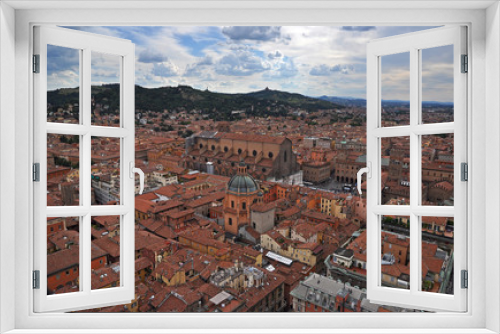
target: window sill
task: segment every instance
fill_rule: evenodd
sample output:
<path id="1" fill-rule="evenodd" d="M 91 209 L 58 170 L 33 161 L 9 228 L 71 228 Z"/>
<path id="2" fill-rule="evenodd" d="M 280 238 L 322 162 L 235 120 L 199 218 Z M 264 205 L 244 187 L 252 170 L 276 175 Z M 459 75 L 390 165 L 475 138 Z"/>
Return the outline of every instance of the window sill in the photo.
<path id="1" fill-rule="evenodd" d="M 234 333 L 243 334 L 252 334 L 257 332 L 260 334 L 300 334 L 304 333 L 311 334 L 382 334 L 418 334 L 416 333 L 428 334 L 494 334 L 495 332 L 485 329 L 428 329 L 424 330 L 406 329 L 366 329 L 362 330 L 356 329 L 343 329 L 336 330 L 332 329 L 310 330 L 278 329 L 265 329 L 253 330 L 249 329 L 241 330 L 221 329 L 207 330 L 209 329 L 197 330 L 184 329 L 180 330 L 157 329 L 139 330 L 53 330 L 49 329 L 45 330 L 40 330 L 32 329 L 30 330 L 13 330 L 4 333 L 7 334 L 95 334 L 175 334 L 230 334 Z"/>

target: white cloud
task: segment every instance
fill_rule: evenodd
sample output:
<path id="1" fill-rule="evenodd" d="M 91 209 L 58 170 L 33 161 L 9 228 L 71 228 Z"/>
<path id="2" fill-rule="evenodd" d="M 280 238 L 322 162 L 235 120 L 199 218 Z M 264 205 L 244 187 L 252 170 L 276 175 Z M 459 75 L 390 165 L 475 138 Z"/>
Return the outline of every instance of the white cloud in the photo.
<path id="1" fill-rule="evenodd" d="M 167 62 L 153 64 L 153 69 L 152 73 L 156 76 L 165 77 L 173 77 L 177 76 L 179 71 L 177 67 L 173 64 L 172 63 L 167 61 Z"/>
<path id="2" fill-rule="evenodd" d="M 277 26 L 231 26 L 227 27 L 222 27 L 222 33 L 231 39 L 238 41 L 243 40 L 266 41 L 275 40 L 280 37 L 280 33 L 281 27 Z"/>
<path id="3" fill-rule="evenodd" d="M 136 44 L 136 83 L 148 87 L 183 84 L 204 87 L 208 86 L 210 90 L 229 92 L 246 92 L 269 87 L 315 96 L 324 95 L 348 96 L 364 98 L 366 93 L 366 44 L 370 40 L 428 28 L 424 27 L 363 27 L 315 26 L 245 27 L 176 26 L 178 27 L 86 27 L 85 30 L 130 39 Z M 431 55 L 435 66 L 429 70 L 429 85 L 440 91 L 441 96 L 448 95 L 443 53 Z M 61 83 L 69 84 L 71 80 L 63 77 L 63 70 L 71 70 L 69 62 L 65 68 L 55 68 L 54 87 Z M 405 77 L 396 70 L 399 65 L 394 63 L 388 77 L 396 83 Z M 398 98 L 402 91 L 398 85 L 388 83 L 386 88 L 393 87 L 392 95 Z M 103 81 L 112 74 L 103 70 L 95 72 Z M 440 74 L 444 80 L 438 81 L 433 74 Z"/>
<path id="4" fill-rule="evenodd" d="M 268 70 L 270 67 L 269 63 L 268 63 L 261 58 L 248 51 L 239 51 L 237 52 L 229 53 L 220 58 L 215 64 L 215 72 L 222 75 L 231 76 L 249 76 L 253 74 L 262 72 Z"/>

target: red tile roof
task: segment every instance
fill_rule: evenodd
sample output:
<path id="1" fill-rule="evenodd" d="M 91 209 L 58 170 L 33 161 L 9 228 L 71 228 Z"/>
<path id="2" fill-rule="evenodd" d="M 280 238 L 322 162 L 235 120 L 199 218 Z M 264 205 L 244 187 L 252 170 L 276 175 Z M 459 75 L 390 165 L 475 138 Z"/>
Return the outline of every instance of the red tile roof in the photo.
<path id="1" fill-rule="evenodd" d="M 120 274 L 119 270 L 117 271 L 113 270 L 113 269 L 109 267 L 107 268 L 102 268 L 92 271 L 91 278 L 91 286 L 93 290 L 100 289 L 113 284 L 114 282 L 118 287 L 118 283 L 120 279 Z"/>
<path id="2" fill-rule="evenodd" d="M 93 241 L 94 244 L 108 253 L 113 257 L 119 257 L 120 255 L 120 251 L 119 238 L 116 240 L 107 236 L 100 238 Z"/>
<path id="3" fill-rule="evenodd" d="M 251 207 L 251 211 L 258 212 L 262 212 L 260 213 L 271 211 L 269 210 L 275 209 L 276 206 L 274 202 L 270 202 L 268 203 L 257 203 L 252 205 Z"/>
<path id="4" fill-rule="evenodd" d="M 169 295 L 165 301 L 157 310 L 157 312 L 183 312 L 187 309 L 187 304 L 179 298 L 173 295 Z"/>
<path id="5" fill-rule="evenodd" d="M 144 269 L 148 268 L 152 269 L 153 265 L 153 263 L 146 257 L 142 257 L 140 258 L 135 260 L 135 271 L 137 272 Z"/>
<path id="6" fill-rule="evenodd" d="M 80 247 L 76 246 L 69 249 L 66 249 L 47 255 L 47 275 L 52 275 L 62 271 L 71 267 L 78 266 L 79 262 L 79 248 Z"/>
<path id="7" fill-rule="evenodd" d="M 140 250 L 145 248 L 149 245 L 157 243 L 165 243 L 166 241 L 165 239 L 155 235 L 152 233 L 145 231 L 136 231 L 135 234 L 135 250 Z"/>
<path id="8" fill-rule="evenodd" d="M 151 211 L 153 208 L 155 203 L 141 199 L 135 198 L 135 210 L 143 213 L 147 213 Z"/>
<path id="9" fill-rule="evenodd" d="M 280 144 L 284 142 L 286 138 L 284 137 L 274 137 L 262 135 L 245 134 L 229 133 L 224 132 L 220 132 L 215 135 L 215 138 L 220 138 L 224 139 L 237 140 L 247 141 L 260 142 L 276 144 Z"/>

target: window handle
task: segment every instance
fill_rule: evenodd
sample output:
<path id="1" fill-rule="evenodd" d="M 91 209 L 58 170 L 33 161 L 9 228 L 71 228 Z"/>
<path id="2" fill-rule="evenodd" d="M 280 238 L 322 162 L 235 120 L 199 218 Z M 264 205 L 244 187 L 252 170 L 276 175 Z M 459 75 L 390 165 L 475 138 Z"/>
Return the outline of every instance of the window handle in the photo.
<path id="1" fill-rule="evenodd" d="M 142 194 L 144 189 L 144 172 L 139 168 L 134 167 L 134 162 L 130 162 L 130 178 L 134 179 L 135 181 L 135 173 L 139 174 L 140 186 L 139 194 Z"/>
<path id="2" fill-rule="evenodd" d="M 362 174 L 365 173 L 366 173 L 368 178 L 371 178 L 371 162 L 367 162 L 367 167 L 363 168 L 360 169 L 357 173 L 357 185 L 358 191 L 361 196 L 362 193 L 361 187 L 362 181 Z"/>

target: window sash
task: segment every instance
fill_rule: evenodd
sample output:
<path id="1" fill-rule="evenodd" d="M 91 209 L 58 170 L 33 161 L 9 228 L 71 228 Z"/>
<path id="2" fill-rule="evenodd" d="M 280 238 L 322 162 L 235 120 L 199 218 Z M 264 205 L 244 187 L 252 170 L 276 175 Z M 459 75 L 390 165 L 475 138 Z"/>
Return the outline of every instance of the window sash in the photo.
<path id="1" fill-rule="evenodd" d="M 130 163 L 134 162 L 135 149 L 134 136 L 134 70 L 135 62 L 134 45 L 129 41 L 61 28 L 38 26 L 34 32 L 34 53 L 40 55 L 40 73 L 33 74 L 34 88 L 34 161 L 40 163 L 40 182 L 34 182 L 34 269 L 40 271 L 40 289 L 34 289 L 34 312 L 65 311 L 93 308 L 97 306 L 125 303 L 133 299 L 135 286 L 134 273 L 134 179 L 130 177 Z M 47 45 L 55 45 L 79 50 L 80 55 L 79 124 L 48 123 L 46 114 L 47 98 Z M 47 217 L 70 217 L 79 217 L 79 292 L 51 295 L 47 295 L 47 234 L 46 225 Z M 47 134 L 57 134 L 76 135 L 80 136 L 79 153 L 79 206 L 55 206 L 47 207 Z M 93 51 L 120 56 L 120 120 L 121 124 L 120 128 L 111 128 L 91 125 L 91 55 Z M 120 215 L 120 287 L 92 291 L 91 282 L 91 216 Z M 120 138 L 120 205 L 91 206 L 91 140 L 92 136 L 100 136 Z"/>
<path id="2" fill-rule="evenodd" d="M 467 161 L 467 125 L 466 121 L 467 93 L 467 75 L 461 73 L 460 54 L 467 54 L 465 39 L 466 35 L 466 27 L 453 26 L 433 29 L 371 41 L 367 48 L 367 160 L 372 167 L 372 174 L 367 183 L 367 295 L 370 300 L 376 303 L 431 310 L 466 311 L 467 289 L 460 289 L 460 271 L 467 268 L 467 183 L 460 181 L 460 164 Z M 445 45 L 454 45 L 454 123 L 421 124 L 421 71 L 420 50 Z M 454 217 L 454 295 L 449 295 L 420 291 L 422 274 L 422 237 L 421 216 L 437 216 Z M 437 134 L 440 133 L 454 133 L 454 207 L 420 206 L 421 198 L 421 135 Z M 410 290 L 384 287 L 381 281 L 381 215 L 397 215 L 410 216 Z M 410 56 L 410 126 L 381 127 L 381 56 L 409 52 Z M 393 205 L 382 205 L 381 178 L 381 138 L 393 137 L 410 136 L 410 205 L 399 206 Z"/>

